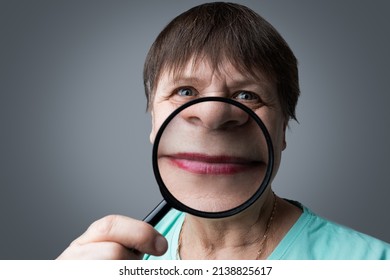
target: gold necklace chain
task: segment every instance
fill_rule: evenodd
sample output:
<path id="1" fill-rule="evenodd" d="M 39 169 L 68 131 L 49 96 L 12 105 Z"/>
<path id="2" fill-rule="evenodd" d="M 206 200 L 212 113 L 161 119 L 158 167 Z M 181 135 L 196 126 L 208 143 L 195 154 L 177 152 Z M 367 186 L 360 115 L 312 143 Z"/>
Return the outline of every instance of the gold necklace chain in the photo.
<path id="1" fill-rule="evenodd" d="M 275 193 L 273 193 L 274 200 L 273 204 L 273 208 L 267 222 L 265 231 L 262 238 L 261 237 L 260 247 L 258 251 L 255 259 L 259 261 L 260 257 L 264 251 L 264 247 L 268 238 L 269 231 L 273 222 L 277 207 L 277 201 Z M 180 254 L 182 242 L 182 233 L 185 222 L 185 218 L 184 220 L 181 229 L 180 228 L 178 243 L 176 254 L 176 259 L 179 260 L 181 259 Z"/>
<path id="2" fill-rule="evenodd" d="M 263 252 L 265 243 L 266 243 L 271 226 L 274 219 L 275 214 L 277 206 L 277 201 L 275 193 L 273 193 L 274 200 L 273 204 L 273 208 L 269 218 L 268 219 L 265 232 L 264 233 L 262 239 L 260 243 L 260 247 L 257 253 L 256 260 L 259 260 L 261 255 Z"/>

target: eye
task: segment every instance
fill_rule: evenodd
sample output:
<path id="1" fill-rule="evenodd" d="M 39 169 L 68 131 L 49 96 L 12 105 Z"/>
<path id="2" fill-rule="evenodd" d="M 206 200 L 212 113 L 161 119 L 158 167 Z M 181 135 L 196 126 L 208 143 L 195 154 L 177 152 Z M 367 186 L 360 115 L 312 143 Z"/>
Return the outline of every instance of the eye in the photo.
<path id="1" fill-rule="evenodd" d="M 239 101 L 257 101 L 259 100 L 259 96 L 257 94 L 247 91 L 241 91 L 237 93 L 233 96 L 233 98 L 238 100 Z"/>
<path id="2" fill-rule="evenodd" d="M 194 96 L 195 94 L 191 88 L 181 88 L 177 90 L 177 95 L 185 97 Z"/>
<path id="3" fill-rule="evenodd" d="M 199 94 L 196 89 L 190 86 L 182 86 L 184 87 L 179 87 L 175 89 L 171 92 L 170 99 L 173 102 L 177 104 L 182 104 L 197 97 Z"/>

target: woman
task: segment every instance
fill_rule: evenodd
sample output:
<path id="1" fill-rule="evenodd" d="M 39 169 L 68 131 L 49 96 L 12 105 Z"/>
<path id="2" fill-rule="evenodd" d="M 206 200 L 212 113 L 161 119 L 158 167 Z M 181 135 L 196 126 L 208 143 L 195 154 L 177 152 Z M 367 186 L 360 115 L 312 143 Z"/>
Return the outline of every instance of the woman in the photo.
<path id="1" fill-rule="evenodd" d="M 108 216 L 96 222 L 67 248 L 59 258 L 116 259 L 140 259 L 146 254 L 145 258 L 154 259 L 162 255 L 163 259 L 384 259 L 390 258 L 390 245 L 320 218 L 298 203 L 279 198 L 272 192 L 272 180 L 276 175 L 281 159 L 282 151 L 286 148 L 285 131 L 290 119 L 295 119 L 295 109 L 299 94 L 297 63 L 292 51 L 274 28 L 256 13 L 241 5 L 226 3 L 211 3 L 198 6 L 178 16 L 162 31 L 152 46 L 146 60 L 144 72 L 145 89 L 152 120 L 151 142 L 153 142 L 159 128 L 168 115 L 181 104 L 200 97 L 215 96 L 235 99 L 251 108 L 263 121 L 270 133 L 274 147 L 275 161 L 273 174 L 270 183 L 260 199 L 244 211 L 231 217 L 220 219 L 204 219 L 172 210 L 154 229 L 145 223 L 121 216 Z M 215 105 L 203 105 L 202 110 L 191 114 L 191 121 L 217 130 L 226 129 L 226 123 L 241 125 L 241 116 L 236 112 L 225 113 Z M 232 144 L 220 137 L 218 147 L 222 153 Z M 208 197 L 204 204 L 212 203 L 215 197 Z"/>

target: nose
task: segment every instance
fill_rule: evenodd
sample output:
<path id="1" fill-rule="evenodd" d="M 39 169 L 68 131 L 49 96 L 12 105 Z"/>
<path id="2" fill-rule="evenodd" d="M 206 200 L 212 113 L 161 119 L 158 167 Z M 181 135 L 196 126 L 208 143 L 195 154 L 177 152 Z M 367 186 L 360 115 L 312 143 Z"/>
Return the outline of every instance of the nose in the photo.
<path id="1" fill-rule="evenodd" d="M 204 102 L 198 103 L 189 107 L 182 112 L 182 115 L 185 120 L 193 125 L 199 126 L 209 130 L 216 130 L 231 129 L 245 124 L 249 119 L 249 115 L 245 111 L 241 109 L 236 106 L 223 102 L 217 101 L 208 101 Z"/>

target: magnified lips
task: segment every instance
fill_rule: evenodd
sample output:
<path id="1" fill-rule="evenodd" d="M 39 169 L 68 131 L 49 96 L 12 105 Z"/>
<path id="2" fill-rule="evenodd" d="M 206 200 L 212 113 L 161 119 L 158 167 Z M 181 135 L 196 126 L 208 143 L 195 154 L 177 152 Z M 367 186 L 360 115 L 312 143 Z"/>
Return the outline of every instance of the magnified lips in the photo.
<path id="1" fill-rule="evenodd" d="M 233 174 L 246 171 L 249 169 L 259 165 L 261 162 L 250 160 L 245 158 L 222 155 L 214 156 L 196 153 L 179 153 L 167 157 L 171 163 L 180 168 L 189 172 L 197 174 L 222 175 L 226 175 Z"/>

